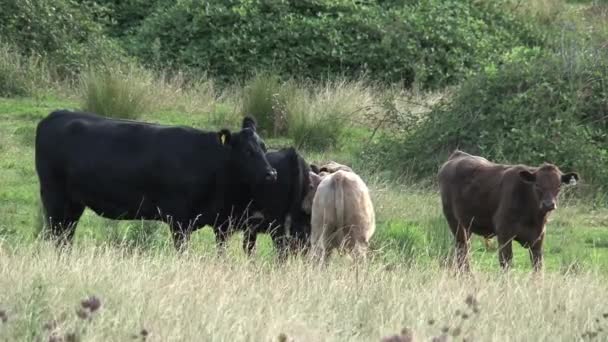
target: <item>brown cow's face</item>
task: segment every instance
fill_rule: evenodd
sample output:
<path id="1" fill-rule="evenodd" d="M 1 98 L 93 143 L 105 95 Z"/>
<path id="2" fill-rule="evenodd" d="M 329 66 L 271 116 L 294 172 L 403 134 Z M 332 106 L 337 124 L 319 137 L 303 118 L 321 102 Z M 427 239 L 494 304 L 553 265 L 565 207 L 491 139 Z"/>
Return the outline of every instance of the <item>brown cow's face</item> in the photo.
<path id="1" fill-rule="evenodd" d="M 520 176 L 523 181 L 532 185 L 537 196 L 540 211 L 548 212 L 557 208 L 557 198 L 563 184 L 571 184 L 576 182 L 579 178 L 577 173 L 562 174 L 560 170 L 556 166 L 549 164 L 545 164 L 533 172 L 527 171 L 521 171 Z"/>

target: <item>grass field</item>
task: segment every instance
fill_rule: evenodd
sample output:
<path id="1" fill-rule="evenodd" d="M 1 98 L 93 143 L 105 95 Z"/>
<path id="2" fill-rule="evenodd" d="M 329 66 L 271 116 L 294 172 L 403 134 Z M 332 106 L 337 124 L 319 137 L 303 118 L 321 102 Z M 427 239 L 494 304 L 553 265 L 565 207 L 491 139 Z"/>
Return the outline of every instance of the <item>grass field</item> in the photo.
<path id="1" fill-rule="evenodd" d="M 195 340 L 241 341 L 278 340 L 281 333 L 297 341 L 370 341 L 410 328 L 422 340 L 446 334 L 455 340 L 565 341 L 608 338 L 608 304 L 604 299 L 608 286 L 608 208 L 564 194 L 547 227 L 544 275 L 532 276 L 527 251 L 516 245 L 513 271 L 506 275 L 500 273 L 495 249 L 486 250 L 481 239 L 474 238 L 472 251 L 473 277 L 458 277 L 443 265 L 452 249 L 452 240 L 440 211 L 438 193 L 434 186 L 392 182 L 367 170 L 352 157 L 352 147 L 366 142 L 373 130 L 362 124 L 351 128 L 347 146 L 320 152 L 301 150 L 307 161 L 320 163 L 332 159 L 355 166 L 370 187 L 377 215 L 377 230 L 372 240 L 372 259 L 356 269 L 347 258 L 336 258 L 328 269 L 320 270 L 298 259 L 276 266 L 268 237 L 259 238 L 257 255 L 249 262 L 241 252 L 240 234 L 232 238 L 226 260 L 216 259 L 213 233 L 207 227 L 195 233 L 187 257 L 175 257 L 166 225 L 146 222 L 105 220 L 87 211 L 78 225 L 75 249 L 67 255 L 58 255 L 52 247 L 34 238 L 41 225 L 37 180 L 33 160 L 33 145 L 36 122 L 56 108 L 80 108 L 76 99 L 45 97 L 34 99 L 0 99 L 0 290 L 0 340 L 49 340 L 74 334 L 88 341 L 122 341 L 134 338 L 142 339 L 141 330 L 146 329 L 148 341 Z M 233 101 L 223 98 L 198 112 L 183 108 L 151 110 L 141 120 L 211 129 L 226 124 L 235 129 L 239 122 Z M 80 319 L 76 313 L 82 299 L 90 295 L 99 296 L 103 306 L 90 319 Z M 271 149 L 293 144 L 290 139 L 265 139 Z M 479 302 L 478 307 L 464 303 L 469 295 Z"/>
<path id="2" fill-rule="evenodd" d="M 208 255 L 194 255 L 178 258 L 172 253 L 128 253 L 121 249 L 81 245 L 70 254 L 59 257 L 50 246 L 36 245 L 15 250 L 2 249 L 0 273 L 0 300 L 8 318 L 0 327 L 0 340 L 47 340 L 51 336 L 68 338 L 77 334 L 84 341 L 114 341 L 141 340 L 142 330 L 149 341 L 377 341 L 382 337 L 397 333 L 404 328 L 410 328 L 419 340 L 428 340 L 445 334 L 452 341 L 566 341 L 587 340 L 586 336 L 596 334 L 596 340 L 603 340 L 608 323 L 608 308 L 605 301 L 606 277 L 593 272 L 565 275 L 552 272 L 539 277 L 515 273 L 503 275 L 496 272 L 480 273 L 471 278 L 460 278 L 442 269 L 420 265 L 387 267 L 379 262 L 355 269 L 349 262 L 334 262 L 328 269 L 320 270 L 296 260 L 280 267 L 265 261 L 243 262 L 239 257 L 220 260 Z M 101 303 L 101 308 L 91 313 L 82 307 L 81 300 L 95 296 Z"/>

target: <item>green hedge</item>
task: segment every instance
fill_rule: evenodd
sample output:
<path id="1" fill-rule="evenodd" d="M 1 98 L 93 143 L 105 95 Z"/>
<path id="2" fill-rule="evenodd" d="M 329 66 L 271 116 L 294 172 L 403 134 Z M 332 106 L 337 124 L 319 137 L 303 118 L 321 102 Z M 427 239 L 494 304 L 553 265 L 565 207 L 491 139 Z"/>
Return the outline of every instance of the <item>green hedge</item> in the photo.
<path id="1" fill-rule="evenodd" d="M 424 0 L 404 2 L 390 1 L 312 0 L 303 1 L 229 0 L 181 0 L 174 3 L 158 1 L 156 10 L 142 21 L 135 34 L 128 37 L 125 46 L 149 65 L 183 67 L 192 67 L 208 71 L 212 76 L 224 80 L 248 77 L 255 70 L 270 70 L 282 75 L 317 79 L 343 74 L 351 76 L 364 72 L 372 78 L 392 82 L 404 82 L 407 87 L 415 81 L 424 87 L 437 87 L 457 82 L 468 72 L 484 65 L 515 46 L 530 46 L 542 44 L 542 37 L 530 24 L 522 21 L 497 1 L 453 0 Z"/>
<path id="2" fill-rule="evenodd" d="M 102 24 L 94 19 L 103 15 L 103 8 L 87 1 L 82 3 L 72 0 L 3 0 L 0 11 L 0 39 L 18 48 L 20 53 L 26 56 L 36 55 L 42 57 L 55 67 L 61 76 L 69 76 L 79 71 L 84 65 L 97 63 L 105 56 L 111 55 L 114 59 L 121 54 L 117 44 L 106 38 Z"/>
<path id="3" fill-rule="evenodd" d="M 554 163 L 566 170 L 577 169 L 586 181 L 600 185 L 608 182 L 608 115 L 608 59 L 599 51 L 582 51 L 576 54 L 555 54 L 536 49 L 519 48 L 505 56 L 500 65 L 489 65 L 484 71 L 464 82 L 452 100 L 436 107 L 422 122 L 407 127 L 409 133 L 389 134 L 374 145 L 364 155 L 379 167 L 423 177 L 435 176 L 438 167 L 453 149 L 458 148 L 497 161 L 537 165 L 545 161 Z"/>

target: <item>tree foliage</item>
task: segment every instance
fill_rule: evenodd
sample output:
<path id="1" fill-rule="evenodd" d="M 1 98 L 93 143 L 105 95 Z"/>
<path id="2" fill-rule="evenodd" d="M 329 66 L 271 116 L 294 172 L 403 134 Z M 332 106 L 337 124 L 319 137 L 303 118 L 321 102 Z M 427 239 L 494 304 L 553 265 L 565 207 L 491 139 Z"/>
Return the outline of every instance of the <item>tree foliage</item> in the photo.
<path id="1" fill-rule="evenodd" d="M 155 65 L 189 66 L 209 71 L 211 75 L 226 80 L 248 76 L 254 70 L 271 70 L 282 75 L 319 79 L 339 74 L 354 75 L 365 72 L 370 78 L 393 82 L 403 82 L 406 87 L 416 82 L 422 87 L 436 87 L 457 82 L 468 72 L 491 61 L 500 54 L 515 46 L 540 44 L 543 38 L 531 27 L 496 2 L 426 0 L 401 3 L 381 1 L 354 2 L 349 0 L 268 1 L 262 0 L 199 1 L 195 0 L 181 0 L 169 5 L 162 4 L 144 20 L 126 46 L 144 62 Z"/>

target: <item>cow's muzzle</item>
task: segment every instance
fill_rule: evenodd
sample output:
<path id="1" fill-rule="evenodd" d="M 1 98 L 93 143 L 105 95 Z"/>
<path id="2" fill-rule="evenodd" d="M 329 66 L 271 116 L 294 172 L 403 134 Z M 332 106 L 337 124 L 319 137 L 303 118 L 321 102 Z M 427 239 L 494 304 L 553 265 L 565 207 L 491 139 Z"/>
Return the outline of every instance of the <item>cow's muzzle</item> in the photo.
<path id="1" fill-rule="evenodd" d="M 557 206 L 555 202 L 556 201 L 543 201 L 541 204 L 541 209 L 545 211 L 550 211 L 555 210 Z"/>
<path id="2" fill-rule="evenodd" d="M 273 182 L 277 180 L 277 173 L 275 169 L 269 169 L 271 170 L 267 172 L 265 178 L 266 181 Z"/>

